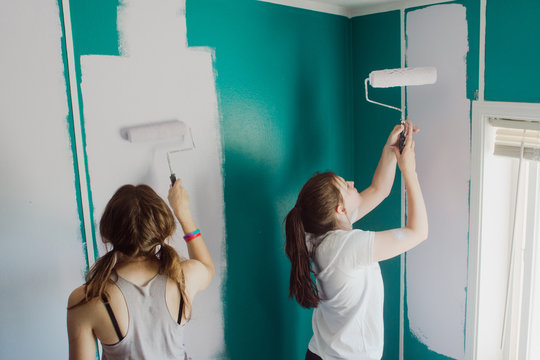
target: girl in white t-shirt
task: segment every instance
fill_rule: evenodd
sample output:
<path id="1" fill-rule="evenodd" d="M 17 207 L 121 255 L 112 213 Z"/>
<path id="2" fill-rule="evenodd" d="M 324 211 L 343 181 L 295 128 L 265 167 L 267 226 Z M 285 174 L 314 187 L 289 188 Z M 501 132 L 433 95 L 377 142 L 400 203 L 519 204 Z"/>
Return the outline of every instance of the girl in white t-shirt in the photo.
<path id="1" fill-rule="evenodd" d="M 352 181 L 347 181 L 332 172 L 314 174 L 302 188 L 296 204 L 286 217 L 285 225 L 286 237 L 286 252 L 291 262 L 291 270 L 289 295 L 296 298 L 299 304 L 306 308 L 315 308 L 312 323 L 314 333 L 307 350 L 306 359 L 381 359 L 383 348 L 383 312 L 384 292 L 382 279 L 378 262 L 398 255 L 414 247 L 427 238 L 428 226 L 426 210 L 416 172 L 413 133 L 419 131 L 408 120 L 405 125 L 396 126 L 389 137 L 370 186 L 359 194 Z M 377 232 L 354 230 L 351 225 L 371 211 L 389 195 L 395 176 L 396 162 L 401 170 L 407 192 L 407 225 L 401 228 Z M 401 154 L 398 147 L 399 135 L 402 130 L 407 133 L 405 145 Z M 311 277 L 314 273 L 316 281 Z"/>

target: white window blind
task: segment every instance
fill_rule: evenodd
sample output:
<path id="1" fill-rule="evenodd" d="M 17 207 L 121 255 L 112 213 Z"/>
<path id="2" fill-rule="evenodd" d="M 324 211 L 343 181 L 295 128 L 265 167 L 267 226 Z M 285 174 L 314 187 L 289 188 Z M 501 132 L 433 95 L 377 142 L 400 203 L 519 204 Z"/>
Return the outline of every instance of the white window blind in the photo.
<path id="1" fill-rule="evenodd" d="M 496 133 L 494 151 L 494 155 L 504 156 L 517 158 L 521 157 L 523 146 L 523 159 L 535 161 L 540 161 L 540 122 L 536 121 L 516 120 L 500 119 L 492 118 L 489 123 L 496 128 Z"/>

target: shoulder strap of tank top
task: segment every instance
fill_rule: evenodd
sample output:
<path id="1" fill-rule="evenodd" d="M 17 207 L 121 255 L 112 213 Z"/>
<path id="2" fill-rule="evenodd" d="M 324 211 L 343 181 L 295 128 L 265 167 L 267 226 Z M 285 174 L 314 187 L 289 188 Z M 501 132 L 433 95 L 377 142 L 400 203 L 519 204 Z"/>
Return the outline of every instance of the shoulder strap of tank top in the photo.
<path id="1" fill-rule="evenodd" d="M 120 342 L 123 338 L 123 337 L 119 327 L 118 323 L 110 305 L 107 297 L 103 292 L 102 297 L 102 299 L 105 305 L 107 311 L 114 327 Z"/>

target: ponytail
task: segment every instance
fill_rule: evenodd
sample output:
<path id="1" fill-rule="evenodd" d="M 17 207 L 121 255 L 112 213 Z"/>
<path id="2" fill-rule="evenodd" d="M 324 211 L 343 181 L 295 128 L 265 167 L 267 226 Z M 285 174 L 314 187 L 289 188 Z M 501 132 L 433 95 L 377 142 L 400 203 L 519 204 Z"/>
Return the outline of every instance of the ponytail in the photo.
<path id="1" fill-rule="evenodd" d="M 340 191 L 337 185 L 337 176 L 334 172 L 315 173 L 301 189 L 295 206 L 288 214 L 285 220 L 286 246 L 285 247 L 286 253 L 291 262 L 291 270 L 289 292 L 289 297 L 295 297 L 298 303 L 305 308 L 317 307 L 321 299 L 319 295 L 311 269 L 311 257 L 306 244 L 306 232 L 317 236 L 321 236 L 337 227 L 335 212 L 336 207 L 343 202 Z"/>
<path id="2" fill-rule="evenodd" d="M 285 220 L 286 244 L 285 249 L 287 255 L 291 262 L 291 270 L 289 292 L 289 297 L 295 297 L 298 303 L 305 308 L 313 308 L 318 306 L 320 300 L 315 282 L 311 275 L 312 272 L 311 267 L 310 256 L 306 244 L 306 235 L 301 217 L 300 208 L 296 206 L 289 212 Z"/>
<path id="3" fill-rule="evenodd" d="M 183 316 L 186 320 L 190 320 L 191 310 L 191 305 L 185 291 L 185 281 L 184 274 L 181 267 L 181 260 L 176 250 L 171 246 L 165 243 L 163 243 L 157 254 L 160 264 L 160 268 L 159 272 L 162 274 L 167 274 L 177 285 L 181 295 L 184 300 L 182 311 Z"/>

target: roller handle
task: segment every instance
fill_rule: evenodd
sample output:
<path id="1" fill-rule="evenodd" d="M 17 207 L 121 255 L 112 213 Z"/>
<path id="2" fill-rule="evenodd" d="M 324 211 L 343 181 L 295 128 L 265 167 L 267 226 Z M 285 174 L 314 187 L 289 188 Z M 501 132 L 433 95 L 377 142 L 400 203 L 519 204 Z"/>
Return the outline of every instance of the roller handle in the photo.
<path id="1" fill-rule="evenodd" d="M 170 176 L 171 184 L 174 185 L 177 179 L 176 180 L 176 176 L 173 172 Z"/>
<path id="2" fill-rule="evenodd" d="M 401 154 L 405 145 L 406 139 L 406 131 L 404 130 L 400 133 L 399 140 L 399 150 Z"/>

